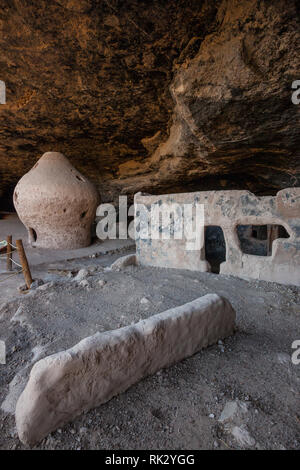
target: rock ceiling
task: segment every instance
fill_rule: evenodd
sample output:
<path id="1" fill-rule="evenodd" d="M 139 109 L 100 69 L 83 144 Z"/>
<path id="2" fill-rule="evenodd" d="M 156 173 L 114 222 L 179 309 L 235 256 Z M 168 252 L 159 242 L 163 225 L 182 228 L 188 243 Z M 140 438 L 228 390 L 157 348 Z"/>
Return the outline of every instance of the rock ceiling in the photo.
<path id="1" fill-rule="evenodd" d="M 272 194 L 283 187 L 300 185 L 300 140 L 299 125 L 300 107 L 291 103 L 292 82 L 300 78 L 300 9 L 297 1 L 239 0 L 176 0 L 139 1 L 135 0 L 0 0 L 0 79 L 6 83 L 7 103 L 0 106 L 0 188 L 1 208 L 8 207 L 14 185 L 45 151 L 58 151 L 64 153 L 76 167 L 96 184 L 104 201 L 115 200 L 119 194 L 132 194 L 138 191 L 157 193 L 214 189 L 248 189 L 258 194 Z"/>

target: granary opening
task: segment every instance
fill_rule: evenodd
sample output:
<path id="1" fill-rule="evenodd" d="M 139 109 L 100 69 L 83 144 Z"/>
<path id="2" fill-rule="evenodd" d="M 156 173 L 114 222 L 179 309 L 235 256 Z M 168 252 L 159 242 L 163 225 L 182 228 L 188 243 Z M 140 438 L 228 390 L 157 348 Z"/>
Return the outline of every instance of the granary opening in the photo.
<path id="1" fill-rule="evenodd" d="M 237 232 L 242 252 L 246 254 L 261 256 L 272 256 L 272 249 L 273 241 L 279 238 L 289 238 L 289 235 L 285 228 L 281 225 L 269 224 L 263 225 L 241 225 L 237 226 Z"/>
<path id="2" fill-rule="evenodd" d="M 37 234 L 35 230 L 31 227 L 29 229 L 29 242 L 32 243 L 36 242 L 37 238 Z"/>
<path id="3" fill-rule="evenodd" d="M 206 226 L 205 229 L 205 251 L 206 259 L 209 263 L 211 267 L 211 272 L 219 274 L 220 270 L 220 264 L 226 260 L 226 245 L 224 236 L 222 228 L 219 226 Z"/>

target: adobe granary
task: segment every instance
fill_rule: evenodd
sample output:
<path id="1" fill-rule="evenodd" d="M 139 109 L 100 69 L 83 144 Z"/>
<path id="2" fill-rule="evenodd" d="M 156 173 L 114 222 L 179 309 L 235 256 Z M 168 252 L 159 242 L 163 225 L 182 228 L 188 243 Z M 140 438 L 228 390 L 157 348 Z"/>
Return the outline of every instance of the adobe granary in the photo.
<path id="1" fill-rule="evenodd" d="M 92 183 L 78 171 L 71 164 L 63 154 L 56 152 L 46 152 L 39 160 L 30 171 L 23 176 L 16 186 L 13 199 L 15 207 L 20 219 L 27 228 L 30 244 L 36 247 L 58 249 L 74 249 L 88 246 L 91 241 L 91 226 L 94 221 L 97 206 L 100 200 L 98 193 Z"/>

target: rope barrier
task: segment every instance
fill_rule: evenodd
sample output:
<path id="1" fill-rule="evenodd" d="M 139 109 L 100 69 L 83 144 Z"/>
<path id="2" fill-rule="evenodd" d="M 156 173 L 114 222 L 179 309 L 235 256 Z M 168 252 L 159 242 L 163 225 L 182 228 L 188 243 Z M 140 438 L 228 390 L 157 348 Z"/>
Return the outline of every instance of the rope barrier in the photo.
<path id="1" fill-rule="evenodd" d="M 12 243 L 12 235 L 8 235 L 6 240 L 0 240 L 0 246 L 2 253 L 0 256 L 2 259 L 6 258 L 7 271 L 10 272 L 12 271 L 12 263 L 22 269 L 16 272 L 13 272 L 8 276 L 0 280 L 0 282 L 3 282 L 10 278 L 23 272 L 26 285 L 29 290 L 33 281 L 28 263 L 22 240 L 16 240 L 16 247 Z M 14 249 L 17 250 L 19 256 L 20 264 L 12 259 Z M 6 247 L 6 253 L 3 252 Z"/>
<path id="2" fill-rule="evenodd" d="M 11 258 L 9 259 L 16 265 L 22 268 L 22 265 L 21 265 L 15 261 Z"/>
<path id="3" fill-rule="evenodd" d="M 0 255 L 0 258 L 7 258 L 7 254 L 3 255 Z M 10 259 L 14 262 L 12 258 L 8 258 Z"/>
<path id="4" fill-rule="evenodd" d="M 7 253 L 5 253 L 0 255 L 0 258 L 4 259 L 9 260 L 17 266 L 22 268 L 22 265 L 21 265 L 12 259 L 12 257 L 7 258 Z M 8 243 L 5 239 L 4 241 L 0 241 L 0 247 L 7 247 L 9 244 L 12 248 L 16 249 L 16 247 L 9 242 Z M 6 278 L 1 280 L 2 281 L 3 281 L 16 274 L 23 271 L 23 269 L 20 271 L 12 274 Z"/>
<path id="5" fill-rule="evenodd" d="M 22 270 L 15 272 L 12 274 L 3 279 L 0 279 L 0 282 L 3 282 L 11 277 L 13 277 L 15 275 L 19 274 L 23 272 L 23 268 Z"/>
<path id="6" fill-rule="evenodd" d="M 1 256 L 0 254 L 0 258 L 7 258 L 7 254 L 2 254 Z"/>

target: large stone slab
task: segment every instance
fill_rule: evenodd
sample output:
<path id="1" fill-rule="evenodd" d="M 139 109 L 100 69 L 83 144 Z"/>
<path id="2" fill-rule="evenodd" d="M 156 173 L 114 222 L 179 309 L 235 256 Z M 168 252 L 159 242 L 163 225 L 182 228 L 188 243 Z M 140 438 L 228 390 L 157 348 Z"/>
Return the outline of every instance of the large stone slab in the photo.
<path id="1" fill-rule="evenodd" d="M 16 421 L 19 437 L 22 442 L 31 446 L 43 439 L 46 435 L 70 421 L 80 414 L 109 400 L 114 396 L 124 391 L 141 379 L 194 354 L 198 351 L 233 333 L 235 322 L 235 313 L 229 301 L 215 294 L 208 294 L 184 305 L 165 311 L 133 325 L 88 337 L 69 349 L 47 357 L 36 363 L 31 371 L 29 380 L 16 405 Z"/>

